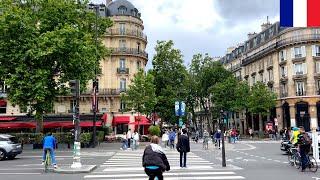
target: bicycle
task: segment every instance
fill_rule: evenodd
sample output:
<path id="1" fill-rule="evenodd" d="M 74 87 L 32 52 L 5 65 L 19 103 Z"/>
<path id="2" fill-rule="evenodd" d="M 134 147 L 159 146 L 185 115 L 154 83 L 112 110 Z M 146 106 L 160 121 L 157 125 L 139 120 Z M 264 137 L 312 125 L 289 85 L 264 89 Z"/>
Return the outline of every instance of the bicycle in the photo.
<path id="1" fill-rule="evenodd" d="M 307 157 L 307 162 L 306 167 L 308 167 L 311 172 L 317 172 L 318 166 L 317 162 L 314 157 L 308 154 Z M 296 168 L 299 169 L 302 165 L 300 153 L 298 151 L 295 161 Z"/>
<path id="2" fill-rule="evenodd" d="M 291 166 L 294 166 L 297 158 L 296 158 L 298 155 L 297 156 L 298 148 L 292 147 L 290 147 L 288 153 L 288 161 Z"/>
<path id="3" fill-rule="evenodd" d="M 49 167 L 51 164 L 51 159 L 50 150 L 48 149 L 46 149 L 46 157 L 44 163 L 44 171 L 47 173 L 49 171 Z"/>

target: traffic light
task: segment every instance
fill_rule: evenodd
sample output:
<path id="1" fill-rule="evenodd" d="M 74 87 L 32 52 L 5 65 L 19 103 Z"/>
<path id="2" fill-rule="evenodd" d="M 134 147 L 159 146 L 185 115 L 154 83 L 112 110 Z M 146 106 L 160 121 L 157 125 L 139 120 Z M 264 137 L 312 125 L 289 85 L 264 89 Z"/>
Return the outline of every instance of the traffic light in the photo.
<path id="1" fill-rule="evenodd" d="M 78 80 L 70 80 L 69 83 L 70 89 L 73 97 L 75 98 L 79 98 L 80 96 L 80 81 Z"/>
<path id="2" fill-rule="evenodd" d="M 93 90 L 95 87 L 95 89 L 98 94 L 99 90 L 99 83 L 97 79 L 94 81 L 93 82 Z"/>

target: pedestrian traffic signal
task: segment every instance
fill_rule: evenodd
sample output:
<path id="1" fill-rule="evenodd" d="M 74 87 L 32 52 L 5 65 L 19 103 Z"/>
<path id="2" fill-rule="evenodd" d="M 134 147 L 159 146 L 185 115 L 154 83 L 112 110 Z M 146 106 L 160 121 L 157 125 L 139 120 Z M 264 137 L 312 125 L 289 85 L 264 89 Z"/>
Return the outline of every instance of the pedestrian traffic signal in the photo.
<path id="1" fill-rule="evenodd" d="M 80 96 L 80 84 L 79 80 L 70 80 L 69 83 L 70 89 L 73 97 L 75 98 L 79 98 Z"/>

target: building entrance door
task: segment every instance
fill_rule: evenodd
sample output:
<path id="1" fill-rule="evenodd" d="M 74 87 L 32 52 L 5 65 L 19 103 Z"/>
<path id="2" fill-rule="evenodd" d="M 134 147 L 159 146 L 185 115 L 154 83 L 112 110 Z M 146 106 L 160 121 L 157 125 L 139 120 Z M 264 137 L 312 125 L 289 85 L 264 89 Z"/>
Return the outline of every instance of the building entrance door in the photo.
<path id="1" fill-rule="evenodd" d="M 291 126 L 290 116 L 290 112 L 289 105 L 286 101 L 286 103 L 284 103 L 282 107 L 283 111 L 283 119 L 284 127 L 287 127 L 289 130 Z"/>
<path id="2" fill-rule="evenodd" d="M 306 132 L 310 131 L 310 119 L 309 110 L 308 112 L 309 107 L 308 103 L 301 102 L 303 103 L 297 103 L 296 106 L 296 113 L 297 111 L 296 115 L 297 127 L 302 126 L 304 127 Z"/>

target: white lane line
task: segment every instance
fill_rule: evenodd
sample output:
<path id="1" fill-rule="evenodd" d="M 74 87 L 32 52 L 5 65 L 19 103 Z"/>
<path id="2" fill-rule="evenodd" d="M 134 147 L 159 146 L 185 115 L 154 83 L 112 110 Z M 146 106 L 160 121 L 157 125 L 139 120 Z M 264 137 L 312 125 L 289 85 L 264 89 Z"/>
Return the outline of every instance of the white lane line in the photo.
<path id="1" fill-rule="evenodd" d="M 263 159 L 267 159 L 265 157 L 261 157 Z"/>
<path id="2" fill-rule="evenodd" d="M 276 162 L 280 162 L 280 160 L 273 160 Z"/>
<path id="3" fill-rule="evenodd" d="M 233 175 L 236 173 L 232 172 L 182 172 L 178 173 L 164 173 L 164 175 L 165 177 L 170 176 L 179 176 L 196 175 Z M 83 177 L 86 178 L 102 178 L 119 177 L 117 178 L 126 177 L 144 177 L 148 176 L 144 173 L 138 174 L 120 174 L 102 175 L 87 175 Z"/>
<path id="4" fill-rule="evenodd" d="M 289 162 L 284 162 L 282 163 L 287 164 Z"/>
<path id="5" fill-rule="evenodd" d="M 0 171 L 11 171 L 26 170 L 34 170 L 45 169 L 43 168 L 17 168 L 13 167 L 15 168 L 0 168 Z"/>
<path id="6" fill-rule="evenodd" d="M 0 175 L 39 175 L 42 173 L 0 173 Z"/>
<path id="7" fill-rule="evenodd" d="M 142 171 L 145 169 L 142 167 L 126 167 L 124 168 L 107 168 L 102 171 L 107 172 L 113 172 L 118 171 L 122 172 L 129 171 Z M 213 169 L 213 167 L 211 166 L 188 166 L 187 170 L 188 169 L 192 170 L 197 169 Z M 181 168 L 177 166 L 175 166 L 170 169 L 172 170 L 180 170 Z"/>
<path id="8" fill-rule="evenodd" d="M 268 159 L 266 160 L 272 161 L 272 159 Z"/>

